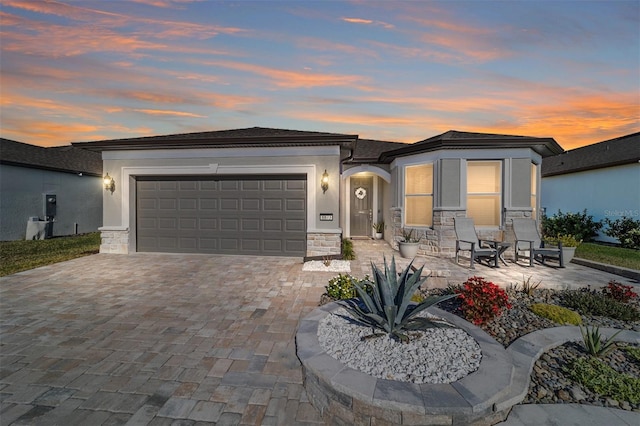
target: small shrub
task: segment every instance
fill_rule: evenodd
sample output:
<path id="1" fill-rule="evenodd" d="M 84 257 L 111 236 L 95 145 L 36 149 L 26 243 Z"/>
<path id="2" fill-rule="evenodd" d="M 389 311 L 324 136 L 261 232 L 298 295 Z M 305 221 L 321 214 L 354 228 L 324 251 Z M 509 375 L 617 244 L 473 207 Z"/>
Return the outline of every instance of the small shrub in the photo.
<path id="1" fill-rule="evenodd" d="M 410 339 L 405 332 L 437 327 L 453 327 L 447 322 L 440 319 L 424 317 L 420 317 L 416 315 L 431 306 L 445 300 L 455 297 L 457 295 L 431 296 L 417 305 L 411 302 L 411 298 L 428 277 L 421 278 L 423 266 L 414 273 L 411 269 L 412 262 L 400 274 L 396 272 L 395 258 L 393 257 L 390 266 L 384 261 L 384 271 L 380 270 L 376 265 L 372 263 L 372 269 L 374 281 L 370 283 L 371 295 L 366 291 L 362 284 L 354 283 L 359 299 L 348 299 L 342 302 L 342 306 L 349 311 L 355 320 L 364 326 L 371 327 L 382 332 L 373 334 L 368 337 L 377 337 L 385 334 L 406 343 Z"/>
<path id="2" fill-rule="evenodd" d="M 402 231 L 402 242 L 411 243 L 418 243 L 420 240 L 420 238 L 414 238 L 413 235 L 415 230 L 414 229 L 410 229 L 402 228 L 401 233 Z"/>
<path id="3" fill-rule="evenodd" d="M 528 296 L 532 296 L 536 289 L 541 285 L 541 281 L 539 281 L 535 283 L 531 282 L 531 276 L 525 280 L 523 276 L 523 278 L 522 287 L 520 288 L 517 283 L 513 285 L 513 289 L 516 291 L 520 291 L 523 293 L 527 294 Z"/>
<path id="4" fill-rule="evenodd" d="M 577 247 L 581 244 L 582 240 L 578 240 L 572 235 L 559 234 L 560 235 L 546 239 L 545 241 L 550 242 L 548 243 L 558 246 L 561 242 L 563 247 Z"/>
<path id="5" fill-rule="evenodd" d="M 640 312 L 633 306 L 619 302 L 603 295 L 592 291 L 576 290 L 566 290 L 561 293 L 561 302 L 564 306 L 577 311 L 583 315 L 591 315 L 602 316 L 625 321 L 633 321 L 640 320 Z"/>
<path id="6" fill-rule="evenodd" d="M 600 221 L 594 221 L 592 216 L 587 214 L 586 208 L 582 213 L 562 213 L 560 210 L 551 217 L 545 216 L 542 217 L 542 225 L 543 235 L 547 238 L 557 237 L 559 235 L 572 235 L 576 240 L 583 241 L 590 241 L 599 234 L 597 233 L 603 226 Z"/>
<path id="7" fill-rule="evenodd" d="M 351 240 L 347 239 L 342 239 L 342 256 L 344 260 L 355 260 L 355 253 L 353 247 L 353 243 Z"/>
<path id="8" fill-rule="evenodd" d="M 582 318 L 578 313 L 569 309 L 556 305 L 538 303 L 530 305 L 530 310 L 537 315 L 551 320 L 559 324 L 565 324 L 578 325 L 582 323 Z"/>
<path id="9" fill-rule="evenodd" d="M 588 354 L 598 357 L 604 355 L 613 349 L 614 339 L 622 330 L 619 330 L 608 339 L 603 339 L 600 334 L 599 327 L 584 328 L 580 325 L 580 330 L 582 335 L 584 346 Z"/>
<path id="10" fill-rule="evenodd" d="M 603 232 L 608 236 L 618 239 L 623 248 L 640 249 L 640 220 L 635 220 L 629 217 L 625 217 L 612 221 L 607 218 L 605 222 L 608 228 Z"/>
<path id="11" fill-rule="evenodd" d="M 625 349 L 628 353 L 630 357 L 636 361 L 638 363 L 640 363 L 640 347 L 627 346 Z"/>
<path id="12" fill-rule="evenodd" d="M 605 296 L 620 302 L 625 303 L 629 302 L 630 300 L 638 297 L 638 294 L 633 291 L 633 287 L 625 285 L 614 280 L 611 280 L 606 287 L 602 289 L 602 292 Z"/>
<path id="13" fill-rule="evenodd" d="M 464 284 L 459 294 L 462 301 L 461 311 L 466 319 L 476 325 L 482 325 L 490 321 L 494 318 L 500 315 L 503 308 L 511 308 L 507 295 L 504 290 L 493 283 L 485 281 L 483 278 L 474 276 L 468 279 Z"/>
<path id="14" fill-rule="evenodd" d="M 627 401 L 633 404 L 640 403 L 640 378 L 636 378 L 629 375 L 618 372 L 597 358 L 591 357 L 582 357 L 575 360 L 567 367 L 564 370 L 572 379 L 599 395 L 611 398 L 618 401 Z"/>
<path id="15" fill-rule="evenodd" d="M 368 275 L 363 281 L 348 274 L 339 274 L 338 276 L 331 279 L 325 288 L 328 295 L 335 300 L 340 300 L 352 298 L 357 296 L 357 293 L 355 289 L 355 283 L 366 284 L 368 280 Z"/>

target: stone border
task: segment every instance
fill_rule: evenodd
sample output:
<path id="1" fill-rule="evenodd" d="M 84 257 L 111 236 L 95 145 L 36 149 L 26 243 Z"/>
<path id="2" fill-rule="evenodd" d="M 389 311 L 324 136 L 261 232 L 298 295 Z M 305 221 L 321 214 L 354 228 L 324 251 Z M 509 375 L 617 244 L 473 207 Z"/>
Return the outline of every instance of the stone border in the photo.
<path id="1" fill-rule="evenodd" d="M 511 356 L 502 346 L 480 328 L 455 315 L 436 308 L 429 308 L 428 312 L 445 319 L 469 333 L 480 345 L 483 356 L 478 370 L 455 382 L 448 384 L 417 384 L 375 378 L 346 366 L 324 352 L 317 339 L 318 323 L 341 305 L 332 302 L 315 310 L 301 321 L 296 336 L 297 354 L 303 366 L 304 384 L 311 402 L 320 412 L 324 420 L 331 424 L 372 424 L 376 421 L 404 425 L 478 425 L 493 424 L 506 418 L 510 406 L 497 410 L 495 405 L 510 395 L 515 370 Z"/>

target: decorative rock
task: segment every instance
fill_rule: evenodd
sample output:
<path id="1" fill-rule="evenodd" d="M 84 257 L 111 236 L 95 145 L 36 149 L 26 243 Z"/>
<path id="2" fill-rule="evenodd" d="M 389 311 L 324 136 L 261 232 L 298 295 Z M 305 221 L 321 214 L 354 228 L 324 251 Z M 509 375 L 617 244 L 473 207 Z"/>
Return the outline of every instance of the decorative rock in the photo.
<path id="1" fill-rule="evenodd" d="M 570 401 L 571 397 L 569 393 L 565 389 L 561 389 L 557 391 L 556 394 L 558 398 L 559 399 L 563 401 Z"/>
<path id="2" fill-rule="evenodd" d="M 576 385 L 574 385 L 570 390 L 569 392 L 572 398 L 575 400 L 579 401 L 584 400 L 587 398 L 586 394 L 582 391 L 580 387 Z"/>

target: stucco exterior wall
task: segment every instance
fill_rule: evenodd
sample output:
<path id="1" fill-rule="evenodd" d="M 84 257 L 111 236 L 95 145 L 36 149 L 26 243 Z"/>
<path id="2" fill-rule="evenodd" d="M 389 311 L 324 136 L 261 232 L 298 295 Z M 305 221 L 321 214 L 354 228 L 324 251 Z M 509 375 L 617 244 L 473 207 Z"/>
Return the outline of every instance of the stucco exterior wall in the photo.
<path id="1" fill-rule="evenodd" d="M 340 148 L 336 146 L 319 147 L 219 149 L 147 150 L 135 151 L 108 151 L 103 153 L 104 171 L 115 179 L 115 191 L 111 193 L 104 190 L 104 223 L 103 232 L 108 232 L 111 237 L 114 232 L 128 235 L 128 252 L 135 252 L 135 177 L 141 175 L 248 175 L 261 176 L 268 175 L 305 174 L 307 178 L 307 233 L 316 241 L 325 233 L 333 240 L 341 233 L 339 200 L 340 190 Z M 329 176 L 329 188 L 324 194 L 320 186 L 320 179 L 326 169 Z M 116 247 L 101 247 L 101 251 L 110 252 L 121 249 L 123 236 L 120 236 Z M 319 221 L 319 213 L 333 213 L 333 221 Z M 315 250 L 309 249 L 308 256 L 318 255 Z M 332 249 L 330 254 L 339 254 L 339 249 Z"/>
<path id="2" fill-rule="evenodd" d="M 573 173 L 542 178 L 541 207 L 546 210 L 546 214 L 550 216 L 560 210 L 564 213 L 569 212 L 581 212 L 586 209 L 588 214 L 593 216 L 594 220 L 602 221 L 607 218 L 614 220 L 627 216 L 640 221 L 640 163 L 634 163 L 625 165 Z M 617 241 L 600 232 L 598 240 L 613 242 Z"/>
<path id="3" fill-rule="evenodd" d="M 6 241 L 25 239 L 27 221 L 32 217 L 38 217 L 44 220 L 44 194 L 55 194 L 57 198 L 55 221 L 53 227 L 53 236 L 75 235 L 77 223 L 77 233 L 96 232 L 102 223 L 102 198 L 104 190 L 101 177 L 74 174 L 7 165 L 0 165 L 0 240 Z"/>

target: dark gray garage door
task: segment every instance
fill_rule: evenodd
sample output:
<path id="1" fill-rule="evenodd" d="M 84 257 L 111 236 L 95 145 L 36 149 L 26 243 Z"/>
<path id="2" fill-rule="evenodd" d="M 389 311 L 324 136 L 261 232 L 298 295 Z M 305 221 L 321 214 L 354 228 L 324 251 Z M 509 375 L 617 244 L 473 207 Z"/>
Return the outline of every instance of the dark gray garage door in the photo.
<path id="1" fill-rule="evenodd" d="M 254 178 L 245 176 L 225 177 L 139 177 L 136 184 L 137 212 L 137 250 L 149 252 L 243 254 L 291 256 L 304 256 L 306 252 L 306 176 L 286 176 Z"/>

